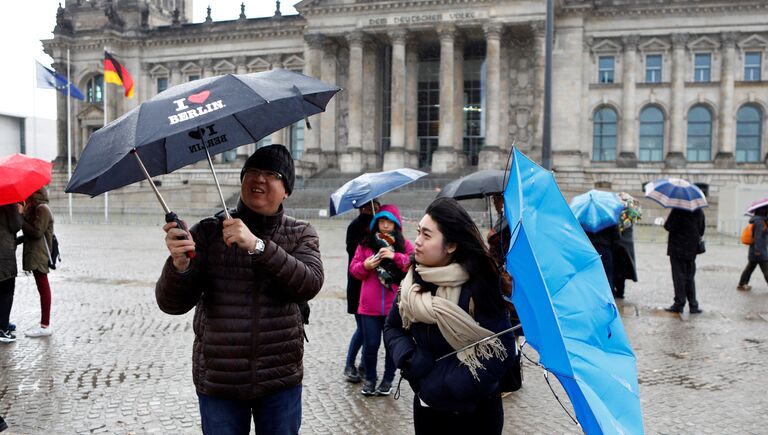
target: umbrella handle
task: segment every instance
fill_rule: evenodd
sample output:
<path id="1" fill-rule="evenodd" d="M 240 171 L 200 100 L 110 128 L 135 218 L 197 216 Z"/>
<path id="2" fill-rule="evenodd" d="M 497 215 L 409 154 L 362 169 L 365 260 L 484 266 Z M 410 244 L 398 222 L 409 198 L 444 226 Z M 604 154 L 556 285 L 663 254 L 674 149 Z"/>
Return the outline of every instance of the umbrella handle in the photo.
<path id="1" fill-rule="evenodd" d="M 172 222 L 176 222 L 178 228 L 188 233 L 188 231 L 182 220 L 178 216 L 175 212 L 169 211 L 165 216 L 165 221 L 168 223 Z M 186 253 L 187 257 L 191 259 L 195 258 L 196 253 L 193 249 L 193 251 L 187 251 Z M 177 239 L 179 240 L 187 240 L 189 236 L 184 236 Z"/>

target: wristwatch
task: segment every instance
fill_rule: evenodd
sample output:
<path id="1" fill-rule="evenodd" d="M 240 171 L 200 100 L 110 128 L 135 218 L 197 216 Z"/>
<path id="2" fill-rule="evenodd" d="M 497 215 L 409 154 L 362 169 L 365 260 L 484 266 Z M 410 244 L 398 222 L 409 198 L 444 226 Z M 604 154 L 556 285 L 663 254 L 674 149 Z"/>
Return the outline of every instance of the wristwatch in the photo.
<path id="1" fill-rule="evenodd" d="M 256 238 L 256 241 L 254 249 L 252 251 L 250 250 L 247 251 L 249 255 L 259 255 L 263 253 L 265 249 L 265 244 L 263 240 L 259 238 Z"/>

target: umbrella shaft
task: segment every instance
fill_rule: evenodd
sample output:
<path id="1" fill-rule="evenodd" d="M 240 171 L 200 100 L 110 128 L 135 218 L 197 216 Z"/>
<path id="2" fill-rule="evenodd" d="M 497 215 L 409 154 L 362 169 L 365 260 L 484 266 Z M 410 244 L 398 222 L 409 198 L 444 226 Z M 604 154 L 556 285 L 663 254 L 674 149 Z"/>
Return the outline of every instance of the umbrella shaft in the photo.
<path id="1" fill-rule="evenodd" d="M 454 351 L 434 360 L 439 361 L 453 355 L 483 343 L 497 337 L 519 329 L 523 326 L 520 324 L 502 331 L 482 339 L 476 342 Z"/>
<path id="2" fill-rule="evenodd" d="M 223 206 L 224 211 L 226 219 L 230 219 L 231 217 L 228 211 L 223 195 L 217 175 L 214 168 L 211 156 L 205 143 L 203 143 L 203 148 L 205 151 L 208 163 L 211 170 L 220 199 Z"/>
<path id="3" fill-rule="evenodd" d="M 143 163 L 138 154 L 138 151 L 134 149 L 132 154 L 134 155 L 142 171 L 149 182 L 151 187 L 164 210 L 166 214 L 170 213 L 170 210 L 164 200 Z"/>

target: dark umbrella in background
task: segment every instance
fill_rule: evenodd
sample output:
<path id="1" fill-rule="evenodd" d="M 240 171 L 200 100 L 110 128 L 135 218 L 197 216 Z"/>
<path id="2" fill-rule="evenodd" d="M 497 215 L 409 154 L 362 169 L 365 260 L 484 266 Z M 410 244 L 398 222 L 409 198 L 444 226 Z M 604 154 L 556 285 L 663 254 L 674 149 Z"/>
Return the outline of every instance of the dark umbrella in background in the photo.
<path id="1" fill-rule="evenodd" d="M 493 226 L 492 212 L 490 202 L 490 197 L 495 194 L 501 194 L 504 190 L 504 185 L 505 171 L 501 170 L 481 170 L 465 176 L 446 184 L 437 195 L 438 198 L 443 197 L 451 197 L 457 200 L 486 198 L 486 205 L 488 210 L 490 226 Z"/>
<path id="2" fill-rule="evenodd" d="M 172 87 L 143 103 L 91 135 L 65 191 L 95 196 L 145 179 L 149 181 L 166 213 L 166 221 L 178 221 L 163 200 L 151 177 L 167 173 L 207 158 L 224 209 L 228 216 L 227 208 L 213 166 L 211 156 L 257 141 L 271 133 L 307 117 L 324 111 L 328 102 L 341 88 L 285 69 L 259 73 L 240 75 L 227 75 L 197 80 Z"/>

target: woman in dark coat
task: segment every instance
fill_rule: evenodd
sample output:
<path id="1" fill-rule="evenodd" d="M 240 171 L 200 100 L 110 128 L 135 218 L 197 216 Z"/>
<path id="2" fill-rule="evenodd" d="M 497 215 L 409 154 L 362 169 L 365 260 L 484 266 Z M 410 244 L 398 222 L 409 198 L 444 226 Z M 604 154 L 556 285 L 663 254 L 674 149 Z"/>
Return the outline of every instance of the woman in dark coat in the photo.
<path id="1" fill-rule="evenodd" d="M 630 195 L 624 192 L 617 194 L 624 205 L 624 210 L 622 211 L 618 227 L 620 235 L 618 239 L 612 246 L 613 270 L 613 294 L 616 299 L 624 299 L 625 283 L 627 279 L 637 282 L 637 276 L 635 258 L 633 234 L 634 226 L 635 222 L 640 219 L 641 213 L 636 200 Z"/>
<path id="2" fill-rule="evenodd" d="M 503 427 L 503 411 L 500 393 L 502 376 L 511 366 L 516 353 L 513 334 L 509 333 L 439 360 L 442 357 L 500 331 L 510 328 L 510 319 L 503 300 L 498 268 L 489 253 L 477 228 L 465 210 L 453 198 L 439 198 L 429 206 L 419 224 L 414 253 L 414 264 L 401 284 L 400 293 L 388 316 L 385 326 L 385 343 L 402 375 L 410 384 L 415 393 L 413 411 L 415 434 L 452 433 L 501 434 Z"/>
<path id="3" fill-rule="evenodd" d="M 748 263 L 741 275 L 737 290 L 748 291 L 752 289 L 748 283 L 755 268 L 759 265 L 765 279 L 768 283 L 768 206 L 759 208 L 754 211 L 754 216 L 749 220 L 753 227 L 753 243 L 749 245 L 748 256 Z"/>
<path id="4" fill-rule="evenodd" d="M 16 257 L 16 233 L 23 227 L 22 204 L 14 203 L 0 206 L 0 343 L 8 343 L 16 341 L 16 337 L 9 325 L 9 318 L 13 302 L 15 286 L 15 279 L 18 272 Z"/>
<path id="5" fill-rule="evenodd" d="M 705 216 L 701 209 L 690 211 L 679 209 L 672 209 L 663 227 L 668 231 L 668 239 L 667 254 L 670 258 L 672 276 L 675 296 L 673 305 L 664 309 L 669 312 L 682 313 L 687 300 L 691 314 L 697 314 L 703 312 L 700 308 L 696 297 L 695 282 L 696 267 L 695 262 L 700 242 L 705 230 Z"/>

